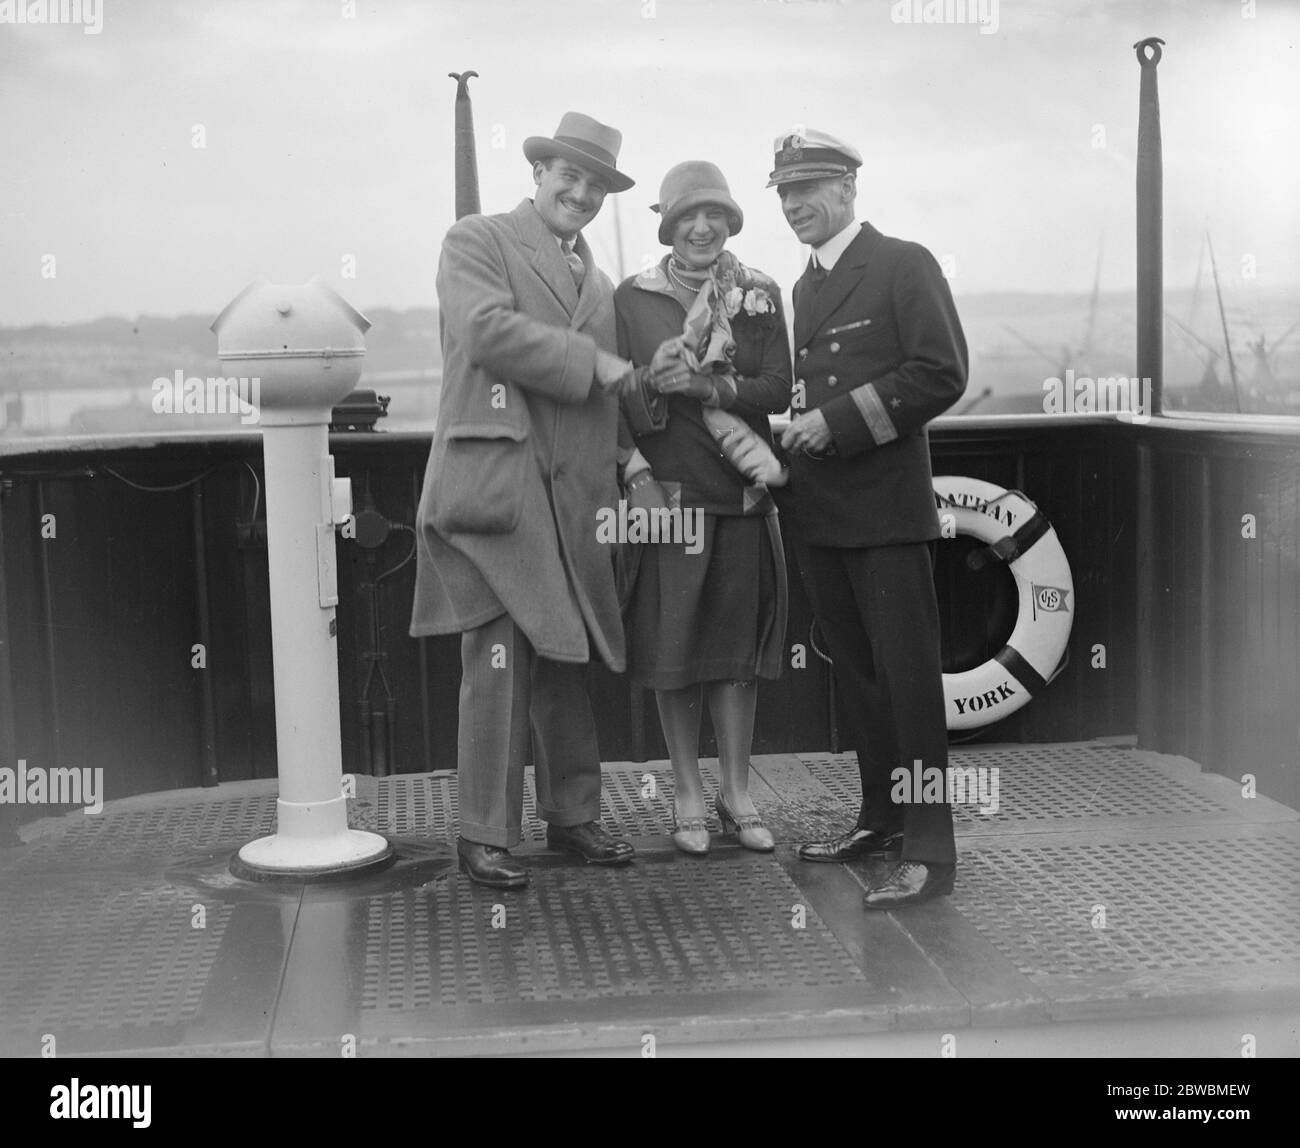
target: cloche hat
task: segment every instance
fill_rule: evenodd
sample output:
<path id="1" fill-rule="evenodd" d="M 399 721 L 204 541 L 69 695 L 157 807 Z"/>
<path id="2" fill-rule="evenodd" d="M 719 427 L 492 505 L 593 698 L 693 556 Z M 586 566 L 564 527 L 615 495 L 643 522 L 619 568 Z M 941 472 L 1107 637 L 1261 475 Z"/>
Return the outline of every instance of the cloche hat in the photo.
<path id="1" fill-rule="evenodd" d="M 660 202 L 650 208 L 663 216 L 657 234 L 662 244 L 671 246 L 673 228 L 684 213 L 702 205 L 717 205 L 726 211 L 731 235 L 737 234 L 743 226 L 743 212 L 731 196 L 727 182 L 720 169 L 712 163 L 705 161 L 686 161 L 671 168 L 664 177 L 660 189 Z"/>

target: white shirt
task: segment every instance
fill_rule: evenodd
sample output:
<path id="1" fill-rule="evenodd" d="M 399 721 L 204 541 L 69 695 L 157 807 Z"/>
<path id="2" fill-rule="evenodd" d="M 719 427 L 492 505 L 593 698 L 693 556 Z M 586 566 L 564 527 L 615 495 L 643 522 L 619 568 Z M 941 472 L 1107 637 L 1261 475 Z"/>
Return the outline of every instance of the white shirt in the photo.
<path id="1" fill-rule="evenodd" d="M 561 253 L 567 255 L 566 244 L 572 244 L 574 252 L 576 253 L 576 241 L 580 232 L 575 234 L 571 239 L 567 240 L 552 231 L 551 234 L 561 249 Z M 531 200 L 528 202 L 533 203 L 535 209 L 535 202 Z"/>
<path id="2" fill-rule="evenodd" d="M 814 257 L 817 264 L 825 268 L 827 272 L 831 271 L 840 257 L 857 236 L 862 226 L 861 222 L 854 219 L 847 226 L 820 246 L 814 249 Z"/>

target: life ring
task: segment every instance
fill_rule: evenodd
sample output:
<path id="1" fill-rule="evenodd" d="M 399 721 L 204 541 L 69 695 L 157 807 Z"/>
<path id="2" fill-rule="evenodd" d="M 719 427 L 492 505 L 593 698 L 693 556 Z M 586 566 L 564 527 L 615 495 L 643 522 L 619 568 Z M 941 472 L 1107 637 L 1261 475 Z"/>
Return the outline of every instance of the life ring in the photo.
<path id="1" fill-rule="evenodd" d="M 986 544 L 967 558 L 975 570 L 993 560 L 1008 561 L 1018 593 L 1018 617 L 1009 641 L 994 657 L 971 670 L 942 675 L 948 730 L 968 730 L 991 724 L 1021 709 L 1053 679 L 1061 668 L 1073 622 L 1073 584 L 1069 564 L 1054 529 L 1034 503 L 1021 493 L 968 477 L 935 476 L 933 482 L 943 538 L 965 533 Z"/>

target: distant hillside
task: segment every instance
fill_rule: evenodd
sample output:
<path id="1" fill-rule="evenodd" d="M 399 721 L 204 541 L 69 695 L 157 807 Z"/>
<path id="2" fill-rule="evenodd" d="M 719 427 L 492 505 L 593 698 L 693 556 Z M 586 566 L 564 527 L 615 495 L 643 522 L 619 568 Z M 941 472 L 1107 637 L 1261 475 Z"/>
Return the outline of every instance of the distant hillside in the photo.
<path id="1" fill-rule="evenodd" d="M 62 388 L 112 389 L 148 387 L 156 377 L 173 377 L 178 368 L 188 376 L 218 376 L 226 374 L 216 356 L 216 339 L 210 328 L 213 316 L 186 315 L 171 318 L 145 315 L 132 320 L 112 316 L 85 323 L 54 326 L 40 325 L 21 328 L 0 328 L 0 392 L 30 392 Z M 373 325 L 366 336 L 365 371 L 369 373 L 441 369 L 437 309 L 421 308 L 402 311 L 380 308 L 366 313 Z"/>
<path id="2" fill-rule="evenodd" d="M 138 427 L 156 377 L 223 375 L 208 315 L 145 316 L 132 320 L 112 316 L 80 324 L 0 329 L 0 394 L 12 396 L 4 405 L 9 428 L 22 427 L 22 433 L 91 432 L 119 424 Z M 1089 293 L 1034 294 L 997 292 L 966 295 L 956 295 L 971 355 L 970 388 L 956 410 L 998 413 L 1042 410 L 1043 381 L 1073 371 L 1076 376 L 1126 376 L 1135 370 L 1135 306 L 1132 292 L 1101 293 L 1089 334 Z M 1268 292 L 1238 288 L 1225 299 L 1238 385 L 1234 394 L 1213 291 L 1172 290 L 1166 293 L 1166 392 L 1169 406 L 1199 409 L 1300 411 L 1300 288 Z M 366 337 L 367 351 L 362 384 L 394 397 L 387 426 L 402 420 L 423 425 L 435 416 L 441 365 L 436 308 L 368 310 L 373 325 Z M 108 412 L 126 406 L 130 409 L 117 420 Z"/>

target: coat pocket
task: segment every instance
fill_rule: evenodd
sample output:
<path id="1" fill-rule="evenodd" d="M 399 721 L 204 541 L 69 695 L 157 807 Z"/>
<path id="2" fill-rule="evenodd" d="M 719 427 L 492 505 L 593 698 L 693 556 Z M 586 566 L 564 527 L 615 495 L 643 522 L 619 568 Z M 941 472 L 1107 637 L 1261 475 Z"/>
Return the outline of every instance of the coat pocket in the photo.
<path id="1" fill-rule="evenodd" d="M 462 425 L 448 429 L 440 472 L 437 476 L 432 518 L 435 529 L 441 533 L 506 534 L 516 530 L 522 516 L 530 448 L 526 429 L 499 424 L 480 423 Z"/>

